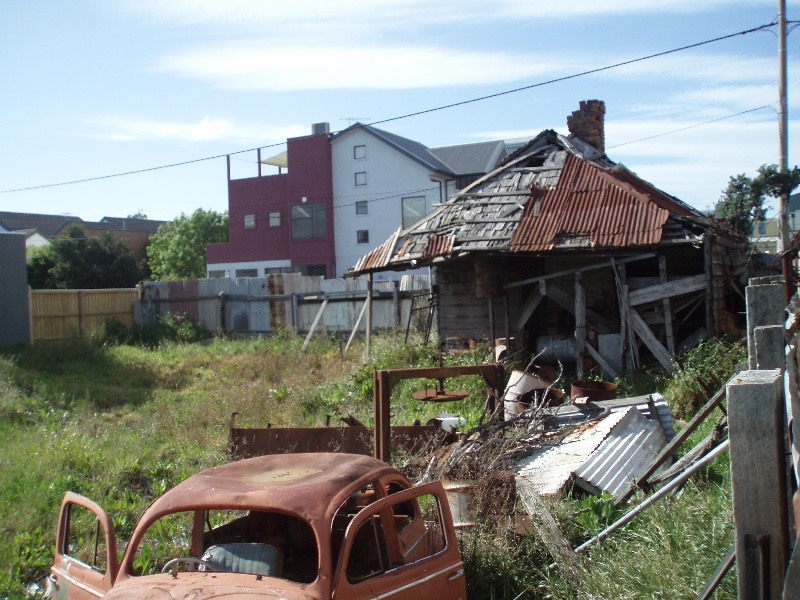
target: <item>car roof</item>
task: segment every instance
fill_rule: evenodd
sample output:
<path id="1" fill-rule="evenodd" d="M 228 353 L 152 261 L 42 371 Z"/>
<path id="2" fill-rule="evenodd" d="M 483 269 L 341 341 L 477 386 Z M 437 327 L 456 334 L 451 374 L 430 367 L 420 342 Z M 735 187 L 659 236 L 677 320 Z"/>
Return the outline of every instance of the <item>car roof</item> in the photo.
<path id="1" fill-rule="evenodd" d="M 343 501 L 342 494 L 347 495 L 386 474 L 398 473 L 395 469 L 380 460 L 362 455 L 331 453 L 309 453 L 305 454 L 283 454 L 257 457 L 221 465 L 195 474 L 156 500 L 146 512 L 146 520 L 154 520 L 165 514 L 185 510 L 194 510 L 206 507 L 223 508 L 270 508 L 300 515 L 309 520 L 322 519 Z M 335 499 L 337 505 L 330 508 Z"/>

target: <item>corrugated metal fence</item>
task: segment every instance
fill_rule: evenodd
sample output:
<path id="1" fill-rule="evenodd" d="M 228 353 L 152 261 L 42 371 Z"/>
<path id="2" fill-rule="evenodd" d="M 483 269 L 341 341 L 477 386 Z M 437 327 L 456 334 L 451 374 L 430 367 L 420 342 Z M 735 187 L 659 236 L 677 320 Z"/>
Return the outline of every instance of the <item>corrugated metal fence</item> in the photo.
<path id="1" fill-rule="evenodd" d="M 84 335 L 102 326 L 107 318 L 116 319 L 129 328 L 133 325 L 133 305 L 138 301 L 138 289 L 103 289 L 101 290 L 32 290 L 30 296 L 30 307 L 34 341 L 49 341 L 63 339 L 75 334 Z"/>
<path id="2" fill-rule="evenodd" d="M 242 333 L 266 333 L 282 328 L 306 333 L 318 319 L 317 329 L 340 332 L 351 331 L 359 321 L 359 331 L 365 332 L 366 320 L 361 317 L 367 294 L 367 279 L 329 279 L 291 274 L 282 274 L 253 278 L 225 278 L 170 282 L 148 282 L 143 285 L 137 320 L 142 323 L 154 323 L 158 315 L 184 313 L 208 330 Z M 373 286 L 373 329 L 394 329 L 407 327 L 412 309 L 426 305 L 431 290 L 428 275 L 405 275 L 400 282 L 375 282 Z M 425 311 L 414 310 L 414 321 L 424 322 L 427 318 Z"/>
<path id="3" fill-rule="evenodd" d="M 340 332 L 352 331 L 358 321 L 358 331 L 366 331 L 366 319 L 362 318 L 367 292 L 367 279 L 327 279 L 290 273 L 257 278 L 227 278 L 145 283 L 135 289 L 79 290 L 35 290 L 31 292 L 31 309 L 34 341 L 48 341 L 66 338 L 74 334 L 84 335 L 102 326 L 106 319 L 115 319 L 126 326 L 154 324 L 159 315 L 184 313 L 207 330 L 241 333 L 267 333 L 284 327 L 305 334 L 317 320 L 317 329 Z M 398 282 L 375 282 L 373 286 L 373 329 L 404 329 L 408 324 L 427 323 L 428 311 L 421 308 L 427 305 L 430 292 L 429 278 L 425 275 L 406 275 Z"/>

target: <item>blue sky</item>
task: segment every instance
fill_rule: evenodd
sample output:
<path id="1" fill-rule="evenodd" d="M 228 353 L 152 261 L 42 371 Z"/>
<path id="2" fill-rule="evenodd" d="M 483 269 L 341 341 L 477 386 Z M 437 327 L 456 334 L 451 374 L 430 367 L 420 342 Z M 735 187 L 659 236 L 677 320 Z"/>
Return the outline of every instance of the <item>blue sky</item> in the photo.
<path id="1" fill-rule="evenodd" d="M 772 23 L 778 13 L 776 0 L 574 0 L 560 3 L 531 0 L 295 0 L 288 2 L 245 0 L 6 0 L 0 4 L 0 60 L 4 83 L 0 101 L 0 191 L 85 179 L 203 158 L 284 142 L 287 137 L 309 134 L 311 123 L 329 121 L 332 130 L 344 129 L 353 119 L 374 122 L 554 79 Z M 668 192 L 703 210 L 714 205 L 731 174 L 754 174 L 758 165 L 778 162 L 777 36 L 761 31 L 634 64 L 461 106 L 377 125 L 430 146 L 534 135 L 547 127 L 566 133 L 566 118 L 584 98 L 605 100 L 607 155 Z M 189 165 L 84 183 L 0 194 L 0 210 L 75 215 L 90 220 L 143 212 L 153 219 L 170 219 L 198 208 L 227 210 L 226 161 L 223 157 Z M 800 107 L 800 30 L 788 39 L 790 164 L 800 164 L 797 112 Z M 256 153 L 249 152 L 232 156 L 233 177 L 257 175 Z M 800 0 L 788 2 L 788 19 L 800 19 Z M 282 146 L 264 149 L 265 156 L 281 151 Z"/>

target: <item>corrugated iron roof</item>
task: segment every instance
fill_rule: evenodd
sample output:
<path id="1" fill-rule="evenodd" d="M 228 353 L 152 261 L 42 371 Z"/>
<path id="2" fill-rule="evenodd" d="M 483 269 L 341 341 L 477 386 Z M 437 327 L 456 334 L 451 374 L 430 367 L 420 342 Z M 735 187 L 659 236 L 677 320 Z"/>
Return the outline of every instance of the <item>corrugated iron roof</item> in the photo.
<path id="1" fill-rule="evenodd" d="M 666 239 L 696 239 L 703 228 L 712 227 L 720 231 L 719 225 L 698 211 L 643 180 L 580 139 L 546 130 L 504 160 L 501 165 L 466 188 L 399 235 L 389 255 L 379 263 L 365 256 L 351 271 L 352 275 L 375 270 L 414 268 L 443 255 L 457 256 L 472 252 L 511 253 L 533 253 L 557 250 L 617 249 L 655 245 Z"/>
<path id="2" fill-rule="evenodd" d="M 652 202 L 650 197 L 626 181 L 568 153 L 565 160 L 558 184 L 551 188 L 533 188 L 531 201 L 527 203 L 514 234 L 511 245 L 512 252 L 537 252 L 578 245 L 596 248 L 640 246 L 657 244 L 661 239 L 662 228 L 671 213 Z"/>

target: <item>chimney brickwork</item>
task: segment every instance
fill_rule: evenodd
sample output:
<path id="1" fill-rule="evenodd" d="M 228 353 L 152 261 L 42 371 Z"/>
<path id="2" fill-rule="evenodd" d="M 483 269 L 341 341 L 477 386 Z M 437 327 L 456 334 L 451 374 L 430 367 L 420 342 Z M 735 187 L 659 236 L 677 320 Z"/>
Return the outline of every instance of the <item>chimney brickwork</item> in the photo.
<path id="1" fill-rule="evenodd" d="M 580 102 L 580 108 L 567 117 L 567 125 L 569 130 L 572 135 L 590 144 L 601 152 L 605 152 L 604 135 L 604 126 L 605 104 L 602 100 L 588 100 Z"/>

